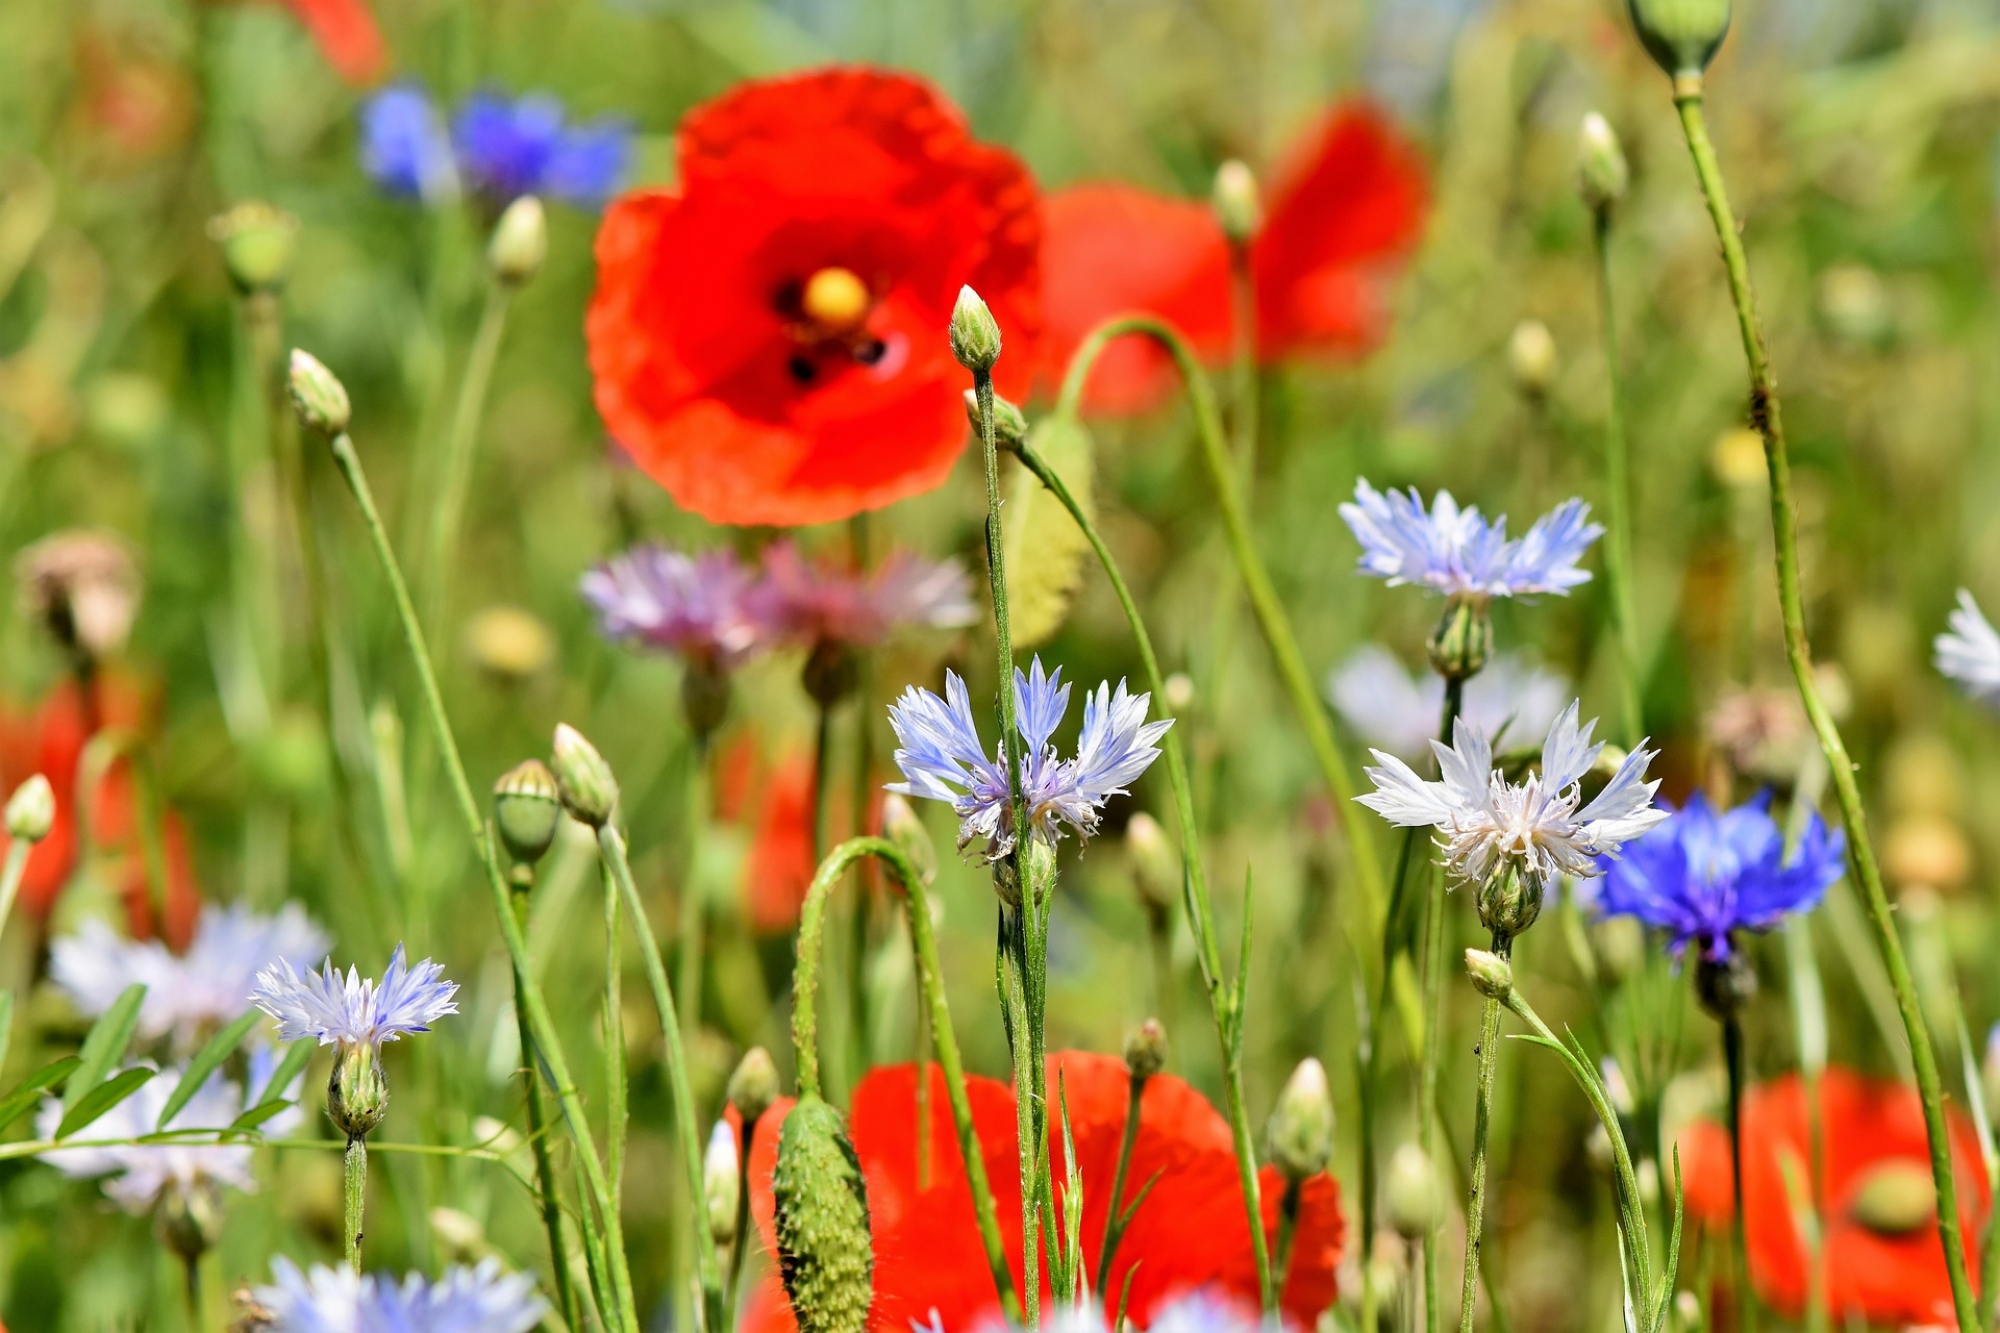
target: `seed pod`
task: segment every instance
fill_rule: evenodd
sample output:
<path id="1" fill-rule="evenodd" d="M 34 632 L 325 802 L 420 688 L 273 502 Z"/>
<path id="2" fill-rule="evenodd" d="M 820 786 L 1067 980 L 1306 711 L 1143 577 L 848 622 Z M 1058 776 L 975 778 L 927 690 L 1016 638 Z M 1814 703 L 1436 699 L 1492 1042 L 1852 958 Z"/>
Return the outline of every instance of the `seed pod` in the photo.
<path id="1" fill-rule="evenodd" d="M 949 339 L 954 356 L 965 369 L 976 372 L 989 372 L 999 358 L 1002 348 L 1001 331 L 989 308 L 980 296 L 969 286 L 962 286 L 950 318 Z"/>
<path id="2" fill-rule="evenodd" d="M 494 786 L 494 820 L 501 841 L 515 861 L 533 865 L 545 855 L 554 840 L 563 810 L 557 783 L 549 769 L 538 760 L 529 759 L 503 775 Z"/>
<path id="3" fill-rule="evenodd" d="M 1628 0 L 1628 7 L 1638 34 L 1648 53 L 1669 77 L 1698 76 L 1704 73 L 1727 34 L 1731 19 L 1731 0 Z"/>
<path id="4" fill-rule="evenodd" d="M 803 1096 L 786 1118 L 781 1132 L 773 1184 L 780 1273 L 801 1333 L 864 1333 L 872 1300 L 872 1246 L 866 1189 L 858 1159 L 838 1111 L 817 1096 Z"/>

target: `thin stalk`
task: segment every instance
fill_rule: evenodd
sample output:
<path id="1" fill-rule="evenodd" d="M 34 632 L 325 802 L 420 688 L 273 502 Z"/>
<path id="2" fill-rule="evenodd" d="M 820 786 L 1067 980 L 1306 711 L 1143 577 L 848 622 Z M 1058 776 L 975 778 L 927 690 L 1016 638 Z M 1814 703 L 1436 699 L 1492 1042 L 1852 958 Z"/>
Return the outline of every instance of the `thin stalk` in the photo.
<path id="1" fill-rule="evenodd" d="M 1121 1228 L 1117 1224 L 1125 1204 L 1125 1188 L 1128 1180 L 1130 1165 L 1141 1121 L 1141 1104 L 1147 1078 L 1135 1075 L 1128 1079 L 1129 1094 L 1127 1112 L 1111 1189 L 1105 1231 L 1096 1266 L 1092 1289 L 1100 1293 L 1105 1292 L 1111 1263 Z"/>
<path id="2" fill-rule="evenodd" d="M 1436 1162 L 1435 1142 L 1437 1119 L 1437 1090 L 1442 1043 L 1443 982 L 1447 904 L 1446 885 L 1442 869 L 1433 867 L 1426 902 L 1424 953 L 1421 960 L 1424 1003 L 1419 1091 L 1419 1145 L 1428 1161 Z M 1438 1321 L 1438 1219 L 1434 1215 L 1423 1239 L 1423 1270 L 1426 1330 L 1435 1333 Z M 1439 729 L 1440 741 L 1449 745 L 1463 702 L 1465 678 L 1448 677 Z M 1408 852 L 1416 832 L 1413 828 L 1404 843 Z"/>
<path id="3" fill-rule="evenodd" d="M 623 1188 L 622 1176 L 629 1119 L 629 1092 L 624 1044 L 621 973 L 622 955 L 622 934 L 619 905 L 619 887 L 608 870 L 602 875 L 605 940 L 605 977 L 602 1014 L 606 1084 L 606 1173 L 610 1183 L 611 1206 L 622 1214 Z"/>
<path id="4" fill-rule="evenodd" d="M 1300 1182 L 1292 1181 L 1287 1184 L 1281 1199 L 1275 1249 L 1274 1273 L 1280 1289 L 1288 1273 L 1300 1209 L 1302 1193 Z"/>
<path id="5" fill-rule="evenodd" d="M 746 1117 L 742 1122 L 739 1140 L 736 1219 L 725 1290 L 724 1319 L 720 1333 L 731 1333 L 736 1327 L 736 1306 L 751 1230 L 750 1207 L 751 1184 L 749 1166 L 757 1129 L 762 1117 Z"/>
<path id="6" fill-rule="evenodd" d="M 1675 79 L 1674 97 L 1698 179 L 1720 243 L 1750 378 L 1750 418 L 1765 442 L 1780 604 L 1787 654 L 1806 711 L 1827 762 L 1847 836 L 1850 860 L 1866 898 L 1869 919 L 1892 984 L 1908 1040 L 1924 1113 L 1937 1206 L 1939 1234 L 1959 1328 L 1977 1328 L 1980 1310 L 1967 1273 L 1941 1082 L 1934 1051 L 1870 839 L 1854 765 L 1815 682 L 1804 613 L 1789 462 L 1778 391 L 1758 315 L 1746 257 L 1705 120 L 1701 76 L 1682 75 Z"/>
<path id="7" fill-rule="evenodd" d="M 1610 209 L 1596 209 L 1593 231 L 1602 343 L 1607 375 L 1607 414 L 1605 428 L 1605 485 L 1609 523 L 1604 542 L 1605 568 L 1613 621 L 1621 660 L 1620 682 L 1626 745 L 1636 745 L 1645 732 L 1639 675 L 1641 668 L 1632 588 L 1633 568 L 1628 454 L 1610 264 Z"/>
<path id="8" fill-rule="evenodd" d="M 570 1275 L 559 1200 L 539 1089 L 539 1062 L 517 987 L 515 1010 L 521 1054 L 527 1128 L 536 1168 L 538 1204 L 550 1250 L 551 1280 L 557 1303 L 569 1328 L 581 1332 L 582 1310 Z M 524 933 L 528 917 L 533 868 L 518 864 L 511 879 L 513 887 L 512 902 L 517 923 Z"/>
<path id="9" fill-rule="evenodd" d="M 828 784 L 831 751 L 831 707 L 821 702 L 816 708 L 815 735 L 812 796 L 812 848 L 815 862 L 825 855 L 828 835 L 829 795 Z"/>
<path id="10" fill-rule="evenodd" d="M 356 501 L 391 594 L 399 625 L 412 660 L 460 815 L 482 863 L 515 978 L 518 1002 L 525 1006 L 531 1036 L 546 1066 L 592 1201 L 600 1213 L 610 1291 L 619 1328 L 625 1333 L 637 1333 L 639 1322 L 624 1248 L 621 1219 L 609 1208 L 610 1188 L 589 1131 L 584 1109 L 545 1000 L 533 976 L 524 931 L 515 918 L 506 881 L 468 779 L 416 612 L 358 455 L 349 436 L 342 433 L 329 442 L 335 461 Z"/>
<path id="11" fill-rule="evenodd" d="M 707 778 L 708 736 L 694 738 L 685 793 L 687 856 L 683 873 L 679 920 L 676 931 L 678 944 L 676 992 L 682 1006 L 683 1042 L 690 1041 L 699 1027 L 703 985 L 703 964 L 705 913 L 700 882 L 700 838 L 708 817 Z"/>
<path id="12" fill-rule="evenodd" d="M 1743 1036 L 1740 1019 L 1733 1013 L 1721 1021 L 1727 1071 L 1731 1177 L 1734 1202 L 1731 1237 L 1737 1287 L 1739 1333 L 1755 1333 L 1758 1321 L 1757 1303 L 1752 1289 L 1747 1244 L 1744 1198 L 1742 1108 L 1746 1077 Z"/>
<path id="13" fill-rule="evenodd" d="M 1480 1044 L 1477 1051 L 1477 1092 L 1468 1193 L 1460 1333 L 1473 1333 L 1482 1243 L 1483 1214 L 1487 1188 L 1487 1159 L 1494 1084 L 1498 1061 L 1500 1000 L 1489 997 L 1483 1002 Z M 1505 932 L 1494 931 L 1491 950 L 1503 960 L 1511 956 L 1512 940 Z"/>
<path id="14" fill-rule="evenodd" d="M 366 1136 L 352 1135 L 348 1138 L 344 1156 L 344 1234 L 346 1263 L 358 1274 L 361 1270 L 361 1250 L 363 1237 L 367 1166 Z"/>
<path id="15" fill-rule="evenodd" d="M 4 865 L 0 867 L 0 935 L 4 935 L 5 928 L 24 873 L 27 861 L 36 844 L 23 839 L 15 839 L 9 847 Z"/>
<path id="16" fill-rule="evenodd" d="M 432 518 L 426 585 L 426 618 L 437 629 L 447 608 L 449 573 L 455 557 L 473 466 L 479 424 L 504 332 L 512 288 L 496 278 L 489 281 L 480 319 L 471 345 L 447 437 L 444 473 Z"/>

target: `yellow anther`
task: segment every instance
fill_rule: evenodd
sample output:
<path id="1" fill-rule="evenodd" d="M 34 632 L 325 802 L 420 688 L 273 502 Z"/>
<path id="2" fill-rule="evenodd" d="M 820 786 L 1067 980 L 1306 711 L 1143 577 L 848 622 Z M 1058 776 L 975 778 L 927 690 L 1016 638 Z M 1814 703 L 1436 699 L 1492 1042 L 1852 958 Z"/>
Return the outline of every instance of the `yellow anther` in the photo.
<path id="1" fill-rule="evenodd" d="M 808 319 L 823 332 L 836 335 L 851 332 L 863 323 L 871 306 L 871 293 L 860 277 L 846 267 L 830 266 L 814 273 L 806 283 L 801 296 L 801 306 Z"/>

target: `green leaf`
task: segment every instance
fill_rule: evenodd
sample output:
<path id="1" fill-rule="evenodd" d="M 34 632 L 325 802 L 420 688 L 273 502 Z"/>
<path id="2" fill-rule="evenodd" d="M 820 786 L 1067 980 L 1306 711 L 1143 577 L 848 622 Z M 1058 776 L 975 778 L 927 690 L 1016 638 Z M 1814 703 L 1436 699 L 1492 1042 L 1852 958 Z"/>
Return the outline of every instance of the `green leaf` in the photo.
<path id="1" fill-rule="evenodd" d="M 265 1087 L 263 1099 L 251 1112 L 259 1111 L 266 1107 L 282 1108 L 290 1103 L 284 1092 L 300 1074 L 312 1057 L 317 1047 L 314 1042 L 300 1041 L 290 1044 Z"/>
<path id="2" fill-rule="evenodd" d="M 145 985 L 135 983 L 124 991 L 89 1032 L 78 1054 L 79 1067 L 66 1086 L 62 1102 L 66 1121 L 83 1099 L 104 1081 L 123 1054 L 135 1029 L 146 990 Z"/>
<path id="3" fill-rule="evenodd" d="M 66 1056 L 33 1073 L 22 1083 L 0 1100 L 0 1131 L 6 1130 L 27 1110 L 33 1107 L 40 1099 L 42 1093 L 68 1077 L 81 1063 L 77 1056 Z"/>
<path id="4" fill-rule="evenodd" d="M 1088 540 L 1060 500 L 1027 468 L 1016 466 L 1007 482 L 1002 518 L 1002 542 L 1006 563 L 1012 641 L 1017 648 L 1033 647 L 1050 639 L 1064 624 L 1091 550 Z M 1061 479 L 1085 514 L 1094 517 L 1092 440 L 1086 428 L 1074 418 L 1046 417 L 1031 429 L 1027 443 L 1054 474 Z"/>
<path id="5" fill-rule="evenodd" d="M 232 1130 L 243 1130 L 254 1129 L 287 1109 L 292 1104 L 282 1099 L 277 1099 L 264 1102 L 240 1115 L 228 1128 Z"/>
<path id="6" fill-rule="evenodd" d="M 67 1138 L 94 1122 L 129 1097 L 157 1075 L 157 1070 L 144 1066 L 133 1066 L 100 1083 L 75 1101 L 73 1106 L 65 1099 L 65 1113 L 58 1127 L 55 1138 Z"/>
<path id="7" fill-rule="evenodd" d="M 179 1083 L 168 1099 L 156 1123 L 156 1128 L 164 1129 L 198 1091 L 211 1074 L 230 1057 L 263 1015 L 258 1010 L 251 1010 L 215 1034 L 191 1060 Z"/>

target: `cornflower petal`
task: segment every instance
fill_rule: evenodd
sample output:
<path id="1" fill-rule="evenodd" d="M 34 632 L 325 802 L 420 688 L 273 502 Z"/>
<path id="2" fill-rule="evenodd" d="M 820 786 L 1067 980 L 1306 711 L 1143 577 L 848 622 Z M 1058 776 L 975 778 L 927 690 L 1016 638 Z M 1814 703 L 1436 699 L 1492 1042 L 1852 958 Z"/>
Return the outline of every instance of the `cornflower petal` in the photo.
<path id="1" fill-rule="evenodd" d="M 412 968 L 406 964 L 404 948 L 398 944 L 380 986 L 372 979 L 363 979 L 355 968 L 343 975 L 328 959 L 322 972 L 300 974 L 283 958 L 259 974 L 249 1000 L 279 1022 L 279 1037 L 286 1042 L 314 1038 L 320 1044 L 379 1045 L 408 1033 L 425 1033 L 438 1017 L 459 1012 L 453 999 L 458 985 L 441 979 L 442 967 L 427 959 Z"/>
<path id="2" fill-rule="evenodd" d="M 1949 631 L 1937 636 L 1934 642 L 1936 666 L 1941 673 L 1959 682 L 1974 699 L 1990 705 L 2000 705 L 2000 635 L 1982 613 L 1969 591 L 1960 588 L 1957 597 L 1957 607 L 1948 616 Z"/>
<path id="3" fill-rule="evenodd" d="M 1018 667 L 1013 671 L 1017 726 L 1030 756 L 1039 755 L 1049 744 L 1055 730 L 1066 714 L 1070 688 L 1062 682 L 1060 666 L 1052 675 L 1045 673 L 1038 655 L 1032 660 L 1030 671 L 1025 676 Z"/>
<path id="4" fill-rule="evenodd" d="M 1588 521 L 1588 505 L 1574 498 L 1538 520 L 1520 541 L 1507 541 L 1505 517 L 1488 522 L 1476 507 L 1461 508 L 1449 493 L 1440 490 L 1427 514 L 1416 491 L 1379 493 L 1364 478 L 1357 480 L 1354 499 L 1338 509 L 1364 550 L 1358 565 L 1363 573 L 1385 579 L 1389 585 L 1419 584 L 1449 597 L 1505 597 L 1564 592 L 1592 577 L 1575 564 L 1604 529 Z"/>
<path id="5" fill-rule="evenodd" d="M 1121 679 L 1114 694 L 1108 683 L 1102 683 L 1094 693 L 1086 696 L 1074 778 L 1077 790 L 1087 800 L 1101 806 L 1111 795 L 1124 793 L 1128 785 L 1144 773 L 1159 756 L 1158 742 L 1174 724 L 1172 718 L 1146 723 L 1151 694 L 1131 695 L 1125 680 Z"/>
<path id="6" fill-rule="evenodd" d="M 1590 740 L 1596 721 L 1578 727 L 1578 703 L 1572 702 L 1557 718 L 1550 728 L 1542 751 L 1541 777 L 1544 788 L 1551 791 L 1560 791 L 1580 780 L 1590 769 L 1603 747 L 1601 743 L 1593 745 Z"/>
<path id="7" fill-rule="evenodd" d="M 454 1266 L 434 1283 L 419 1274 L 409 1274 L 399 1283 L 383 1274 L 362 1275 L 349 1268 L 314 1267 L 308 1274 L 282 1255 L 273 1261 L 273 1283 L 254 1289 L 253 1298 L 271 1316 L 273 1333 L 525 1333 L 542 1320 L 548 1309 L 527 1275 L 503 1273 L 496 1259 L 488 1258 L 475 1267 Z"/>

